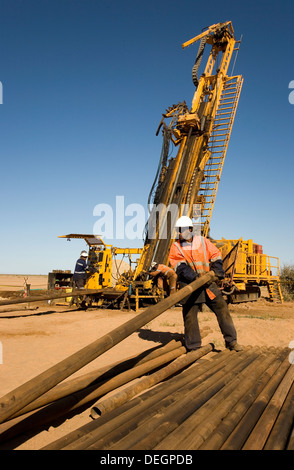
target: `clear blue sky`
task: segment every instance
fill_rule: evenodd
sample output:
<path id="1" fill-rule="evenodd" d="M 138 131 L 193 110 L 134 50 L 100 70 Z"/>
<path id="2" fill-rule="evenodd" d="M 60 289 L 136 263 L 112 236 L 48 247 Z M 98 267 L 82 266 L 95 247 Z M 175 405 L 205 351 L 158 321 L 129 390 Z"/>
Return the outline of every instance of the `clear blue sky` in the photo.
<path id="1" fill-rule="evenodd" d="M 147 208 L 147 199 L 156 171 L 161 149 L 161 136 L 156 137 L 155 133 L 163 112 L 172 104 L 185 100 L 190 107 L 194 91 L 191 73 L 199 45 L 183 50 L 180 44 L 200 33 L 204 27 L 231 19 L 237 39 L 244 35 L 234 72 L 243 75 L 244 83 L 220 184 L 211 224 L 211 235 L 215 238 L 251 238 L 263 247 L 266 254 L 279 257 L 281 264 L 294 263 L 293 242 L 293 180 L 294 174 L 293 151 L 294 106 L 289 103 L 289 82 L 294 79 L 293 40 L 294 1 L 235 1 L 149 0 L 2 0 L 0 6 L 0 78 L 3 88 L 3 102 L 0 106 L 1 198 L 0 273 L 46 274 L 53 269 L 73 269 L 76 258 L 85 246 L 83 242 L 76 240 L 69 242 L 56 237 L 69 233 L 91 233 L 96 219 L 92 212 L 99 203 L 114 205 L 116 195 L 124 195 L 126 204 L 137 203 Z M 116 246 L 143 246 L 140 240 L 104 240 Z"/>

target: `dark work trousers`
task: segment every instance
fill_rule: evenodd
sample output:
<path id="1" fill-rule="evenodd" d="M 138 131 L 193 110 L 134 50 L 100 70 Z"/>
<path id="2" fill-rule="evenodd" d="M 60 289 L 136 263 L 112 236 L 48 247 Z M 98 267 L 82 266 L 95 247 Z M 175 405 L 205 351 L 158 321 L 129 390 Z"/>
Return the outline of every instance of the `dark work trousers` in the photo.
<path id="1" fill-rule="evenodd" d="M 192 350 L 201 347 L 201 338 L 198 320 L 198 313 L 201 309 L 201 304 L 194 304 L 192 295 L 183 306 L 183 315 L 185 334 L 185 344 L 187 349 Z M 237 340 L 237 336 L 233 321 L 229 312 L 228 306 L 222 295 L 218 295 L 212 300 L 206 295 L 206 299 L 205 303 L 215 314 L 221 331 L 225 340 L 226 346 L 231 343 L 235 343 Z"/>
<path id="2" fill-rule="evenodd" d="M 86 279 L 81 276 L 76 276 L 74 279 L 74 285 L 76 289 L 83 289 L 85 287 Z"/>

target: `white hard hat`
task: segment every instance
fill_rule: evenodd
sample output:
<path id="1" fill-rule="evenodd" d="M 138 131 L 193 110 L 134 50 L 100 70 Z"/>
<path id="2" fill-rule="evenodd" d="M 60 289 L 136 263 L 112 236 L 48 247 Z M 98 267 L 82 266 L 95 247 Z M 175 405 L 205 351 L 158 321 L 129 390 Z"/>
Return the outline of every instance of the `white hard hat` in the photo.
<path id="1" fill-rule="evenodd" d="M 191 219 L 189 217 L 185 216 L 181 216 L 176 222 L 175 226 L 176 228 L 185 227 L 193 227 L 193 223 Z"/>
<path id="2" fill-rule="evenodd" d="M 82 251 L 80 255 L 80 256 L 84 257 L 88 257 L 88 255 L 86 251 Z"/>
<path id="3" fill-rule="evenodd" d="M 157 264 L 156 262 L 152 262 L 151 264 L 151 268 L 155 267 Z"/>

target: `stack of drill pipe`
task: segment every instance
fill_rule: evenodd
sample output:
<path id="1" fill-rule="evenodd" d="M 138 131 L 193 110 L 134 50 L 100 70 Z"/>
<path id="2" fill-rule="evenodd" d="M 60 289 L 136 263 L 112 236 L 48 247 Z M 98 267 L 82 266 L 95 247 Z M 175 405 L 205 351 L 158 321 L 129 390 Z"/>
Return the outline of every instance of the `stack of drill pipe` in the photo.
<path id="1" fill-rule="evenodd" d="M 191 366 L 179 374 L 149 390 L 107 413 L 103 414 L 99 419 L 97 419 L 51 444 L 45 447 L 46 450 L 68 449 L 83 449 L 103 438 L 107 436 L 112 439 L 111 433 L 119 433 L 120 436 L 125 430 L 136 426 L 137 421 L 149 414 L 151 408 L 158 409 L 162 408 L 163 400 L 170 402 L 181 395 L 183 387 L 190 388 L 200 384 L 220 370 L 233 359 L 234 354 L 227 350 L 216 354 L 214 360 L 208 360 L 202 363 L 196 363 Z M 204 355 L 210 353 L 211 349 L 208 345 L 196 351 L 192 351 L 188 353 L 195 361 Z"/>
<path id="2" fill-rule="evenodd" d="M 282 450 L 286 449 L 286 448 L 290 450 L 290 446 L 287 447 L 288 441 L 293 427 L 294 421 L 294 381 L 291 386 L 290 390 L 282 406 L 278 417 L 268 437 L 265 445 L 263 448 L 266 450 Z M 294 448 L 291 449 L 294 450 Z"/>
<path id="3" fill-rule="evenodd" d="M 18 418 L 10 420 L 0 425 L 0 442 L 4 442 L 13 438 L 22 433 L 51 424 L 58 418 L 64 418 L 74 411 L 93 404 L 98 398 L 115 389 L 146 373 L 161 366 L 186 353 L 186 348 L 182 346 L 180 342 L 176 342 L 176 347 L 165 353 L 165 349 L 162 354 L 157 354 L 157 356 L 143 362 L 119 374 L 108 380 L 101 383 L 99 382 L 58 399 L 47 406 L 43 407 L 32 413 L 27 413 Z M 34 406 L 47 401 L 45 395 L 35 402 Z"/>
<path id="4" fill-rule="evenodd" d="M 172 386 L 168 384 L 155 395 L 140 406 L 135 408 L 131 413 L 126 414 L 126 420 L 120 427 L 101 435 L 102 429 L 100 431 L 101 438 L 86 449 L 99 449 L 103 450 L 108 449 L 115 450 L 128 448 L 132 449 L 137 441 L 149 434 L 155 436 L 158 431 L 158 425 L 168 417 L 170 413 L 185 414 L 189 414 L 194 407 L 196 401 L 199 407 L 205 402 L 213 391 L 221 386 L 219 382 L 215 384 L 215 378 L 223 379 L 230 369 L 232 365 L 236 362 L 236 358 L 233 353 L 230 355 L 223 354 L 209 365 L 204 365 L 191 371 L 188 380 L 174 382 Z"/>
<path id="5" fill-rule="evenodd" d="M 143 390 L 175 373 L 197 359 L 201 355 L 209 352 L 213 349 L 213 345 L 208 345 L 198 352 L 190 354 L 185 354 L 186 350 L 181 343 L 173 340 L 160 348 L 150 350 L 128 359 L 121 363 L 117 363 L 112 366 L 103 368 L 99 371 L 95 371 L 61 384 L 39 398 L 18 413 L 20 417 L 8 420 L 0 426 L 0 442 L 7 442 L 18 435 L 53 423 L 58 418 L 64 418 L 71 412 L 94 402 L 98 397 L 119 387 L 143 374 L 148 373 L 153 369 L 160 368 L 153 374 L 144 378 L 142 383 L 135 383 L 130 388 L 132 392 L 139 393 L 139 389 Z M 118 406 L 117 400 L 110 398 L 106 399 L 106 405 L 110 400 L 111 408 Z M 120 402 L 126 395 L 123 390 L 118 393 Z M 161 368 L 161 365 L 171 362 L 168 366 Z M 126 370 L 129 365 L 133 365 L 132 369 Z M 52 405 L 39 409 L 48 403 Z M 29 412 L 39 408 L 35 413 Z M 179 357 L 179 361 L 172 360 Z M 130 400 L 130 391 L 127 396 Z M 101 380 L 97 381 L 99 374 Z M 114 375 L 123 370 L 120 374 Z M 110 380 L 103 379 L 110 378 Z"/>
<path id="6" fill-rule="evenodd" d="M 241 364 L 237 362 L 237 368 L 230 366 L 223 388 L 218 389 L 217 384 L 212 384 L 209 388 L 209 381 L 206 381 L 207 390 L 203 390 L 203 401 L 201 401 L 201 392 L 198 388 L 198 396 L 193 398 L 193 393 L 189 392 L 188 397 L 184 398 L 178 403 L 174 403 L 158 415 L 154 414 L 147 420 L 143 419 L 135 429 L 121 437 L 117 435 L 111 444 L 109 437 L 87 448 L 90 449 L 116 450 L 135 449 L 162 449 L 196 449 L 214 430 L 217 425 L 230 411 L 233 406 L 247 393 L 251 393 L 252 388 L 263 372 L 269 377 L 267 370 L 276 359 L 275 354 L 271 355 L 266 351 L 263 355 L 257 354 Z M 285 358 L 281 365 L 280 381 L 285 375 L 286 381 L 282 387 L 284 394 L 292 380 L 292 373 L 284 374 L 289 367 L 288 354 L 284 349 L 282 356 L 278 358 L 278 362 Z M 163 443 L 164 438 L 174 430 L 174 440 Z M 183 440 L 184 429 L 186 429 L 186 436 Z M 212 379 L 217 380 L 217 373 Z M 282 395 L 279 390 L 278 396 Z"/>
<path id="7" fill-rule="evenodd" d="M 163 346 L 152 348 L 143 352 L 138 355 L 134 355 L 120 362 L 120 361 L 110 365 L 75 378 L 62 383 L 58 385 L 34 401 L 18 412 L 6 422 L 0 424 L 0 442 L 1 442 L 33 427 L 41 424 L 39 415 L 29 419 L 32 415 L 31 411 L 35 410 L 82 390 L 86 391 L 91 387 L 96 390 L 108 380 L 113 378 L 119 374 L 124 372 L 133 367 L 138 366 L 174 350 L 182 347 L 182 342 L 173 340 Z M 53 406 L 48 414 L 52 419 Z M 127 377 L 127 374 L 121 377 Z M 113 384 L 112 381 L 110 388 Z M 17 419 L 13 418 L 20 417 Z"/>
<path id="8" fill-rule="evenodd" d="M 215 274 L 211 271 L 197 279 L 171 296 L 148 308 L 124 324 L 85 347 L 44 372 L 35 377 L 3 397 L 0 402 L 0 424 L 5 421 L 27 405 L 84 366 L 95 359 L 103 353 L 111 348 L 171 307 L 196 290 L 212 282 L 215 278 Z"/>
<path id="9" fill-rule="evenodd" d="M 160 442 L 156 449 L 165 449 L 169 446 L 176 450 L 181 449 L 185 450 L 198 449 L 205 441 L 208 437 L 213 436 L 217 427 L 223 420 L 242 399 L 250 394 L 256 382 L 260 377 L 276 359 L 274 354 L 269 354 L 265 352 L 258 356 L 254 362 L 244 369 L 219 392 L 213 397 L 200 409 L 195 412 L 173 432 Z"/>
<path id="10" fill-rule="evenodd" d="M 252 404 L 260 394 L 267 384 L 277 371 L 281 364 L 285 358 L 285 352 L 281 351 L 269 366 L 256 380 L 255 374 L 253 377 L 253 381 L 252 386 L 236 404 L 230 411 L 227 416 L 224 417 L 214 430 L 212 434 L 200 445 L 199 450 L 219 450 L 226 440 L 234 430 Z"/>
<path id="11" fill-rule="evenodd" d="M 134 355 L 125 359 L 99 369 L 61 383 L 56 386 L 44 394 L 16 413 L 12 418 L 23 415 L 29 412 L 42 407 L 46 405 L 78 391 L 86 389 L 88 387 L 97 385 L 97 387 L 108 380 L 129 369 L 142 364 L 153 359 L 178 348 L 182 347 L 182 342 L 173 340 L 168 343 L 160 347 L 151 348 L 138 355 Z M 1 432 L 1 424 L 0 426 L 0 434 Z"/>
<path id="12" fill-rule="evenodd" d="M 293 378 L 288 358 L 288 351 L 283 350 L 251 348 L 240 353 L 224 351 L 206 363 L 194 366 L 114 410 L 65 437 L 46 448 L 70 450 L 79 449 L 97 450 L 156 449 L 154 450 L 182 449 L 210 449 L 219 448 L 228 435 L 233 434 L 237 424 L 246 414 L 252 403 L 258 402 L 262 396 L 267 401 L 276 389 L 276 404 L 280 404 L 290 387 L 285 404 L 284 414 L 287 421 L 287 430 L 293 425 L 287 414 L 293 399 Z M 213 442 L 214 433 L 221 436 L 217 446 L 203 444 Z M 280 431 L 285 425 L 280 412 L 281 422 L 277 419 L 276 424 Z M 251 431 L 254 424 L 249 422 L 248 425 Z M 255 422 L 259 419 L 260 412 L 256 417 Z M 278 384 L 282 384 L 279 391 Z M 270 415 L 273 422 L 274 417 Z"/>
<path id="13" fill-rule="evenodd" d="M 238 423 L 232 432 L 227 438 L 220 448 L 222 450 L 239 450 L 244 448 L 247 440 L 263 415 L 272 398 L 281 383 L 282 384 L 285 377 L 286 377 L 288 387 L 289 383 L 289 377 L 293 382 L 293 371 L 294 367 L 290 365 L 288 357 L 288 350 L 286 356 L 281 364 L 261 392 L 255 399 L 242 418 Z M 248 444 L 252 443 L 251 438 Z M 264 436 L 263 431 L 261 436 Z"/>
<path id="14" fill-rule="evenodd" d="M 111 411 L 129 400 L 143 391 L 159 383 L 183 369 L 199 358 L 200 353 L 204 355 L 212 350 L 213 345 L 211 344 L 204 347 L 199 350 L 193 351 L 177 359 L 163 368 L 143 378 L 139 381 L 111 396 L 100 400 L 91 408 L 91 417 L 95 419 L 105 413 Z"/>
<path id="15" fill-rule="evenodd" d="M 240 354 L 235 354 L 235 357 L 212 376 L 198 385 L 183 391 L 173 403 L 165 399 L 160 412 L 150 412 L 148 418 L 141 421 L 132 432 L 129 432 L 114 442 L 102 447 L 103 450 L 152 449 L 164 438 L 173 431 L 194 413 L 203 406 L 234 378 L 240 374 L 248 365 L 258 357 L 258 351 L 245 351 Z"/>
<path id="16" fill-rule="evenodd" d="M 273 435 L 274 440 L 270 439 L 269 443 L 267 446 L 267 440 L 270 436 L 271 431 L 282 408 L 288 394 L 294 382 L 294 367 L 290 366 L 267 405 L 262 415 L 247 439 L 242 448 L 244 450 L 260 450 L 264 448 L 270 449 L 274 444 L 276 431 Z"/>

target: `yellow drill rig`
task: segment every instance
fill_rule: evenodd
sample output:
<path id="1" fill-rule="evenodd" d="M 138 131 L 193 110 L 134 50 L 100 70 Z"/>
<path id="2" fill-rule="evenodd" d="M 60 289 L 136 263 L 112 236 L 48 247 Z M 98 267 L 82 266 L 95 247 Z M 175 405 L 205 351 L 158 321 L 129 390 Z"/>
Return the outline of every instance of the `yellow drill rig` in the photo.
<path id="1" fill-rule="evenodd" d="M 196 88 L 192 101 L 192 105 L 189 110 L 185 102 L 173 106 L 167 110 L 163 117 L 159 127 L 163 127 L 163 147 L 160 164 L 148 201 L 155 205 L 150 215 L 143 253 L 136 275 L 139 275 L 140 269 L 148 270 L 152 260 L 167 265 L 169 250 L 175 238 L 174 225 L 175 218 L 181 215 L 186 215 L 195 220 L 202 235 L 209 236 L 210 221 L 237 108 L 243 81 L 242 75 L 228 75 L 229 66 L 233 58 L 237 56 L 241 41 L 235 39 L 231 21 L 213 25 L 199 35 L 183 44 L 185 48 L 199 41 L 199 48 L 192 74 L 193 82 Z M 279 258 L 270 257 L 254 250 L 258 245 L 251 240 L 245 241 L 241 240 L 213 240 L 220 249 L 225 263 L 226 276 L 222 287 L 230 302 L 257 300 L 260 295 L 260 286 L 267 286 L 270 299 L 282 301 L 279 277 Z M 204 72 L 198 80 L 198 70 L 207 44 L 211 48 Z M 170 145 L 178 146 L 176 158 L 168 158 L 170 151 Z M 152 237 L 147 236 L 151 231 Z"/>

